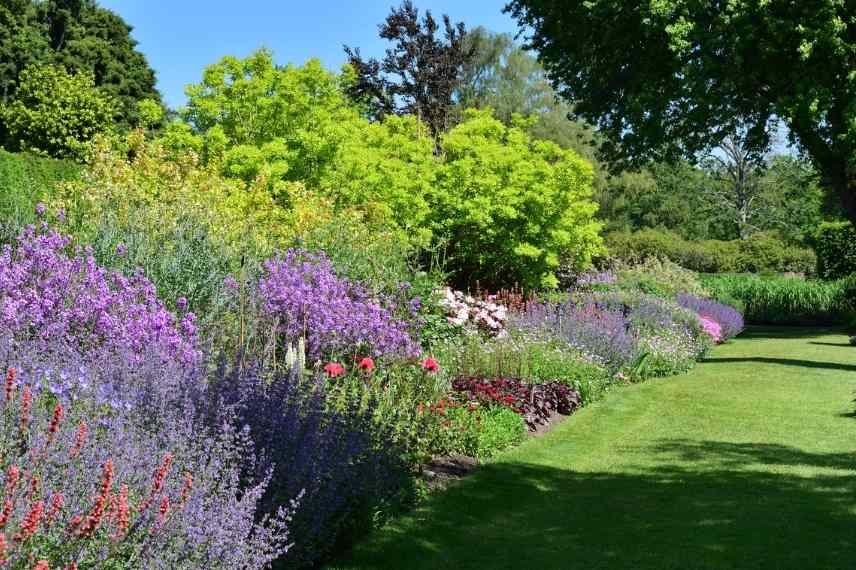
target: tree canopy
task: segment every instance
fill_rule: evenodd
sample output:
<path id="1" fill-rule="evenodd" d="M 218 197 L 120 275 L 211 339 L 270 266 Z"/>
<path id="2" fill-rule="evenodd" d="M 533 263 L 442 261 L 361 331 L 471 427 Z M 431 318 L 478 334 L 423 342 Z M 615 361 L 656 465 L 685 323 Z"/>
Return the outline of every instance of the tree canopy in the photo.
<path id="1" fill-rule="evenodd" d="M 760 150 L 769 146 L 773 122 L 784 120 L 793 138 L 812 160 L 828 185 L 837 193 L 849 217 L 856 221 L 856 11 L 851 1 L 819 0 L 800 2 L 702 2 L 687 0 L 574 0 L 563 2 L 548 0 L 511 0 L 506 9 L 532 33 L 528 39 L 560 93 L 574 104 L 574 113 L 597 125 L 610 142 L 606 149 L 610 155 L 639 162 L 655 158 L 696 157 L 746 125 L 749 149 Z"/>
<path id="2" fill-rule="evenodd" d="M 160 103 L 160 96 L 155 87 L 155 75 L 143 54 L 136 50 L 137 43 L 130 35 L 132 29 L 121 17 L 109 10 L 98 6 L 94 0 L 6 0 L 0 4 L 0 105 L 7 105 L 13 100 L 20 83 L 20 75 L 30 65 L 63 65 L 70 73 L 85 72 L 90 73 L 95 85 L 115 102 L 113 120 L 118 127 L 125 128 L 138 125 L 138 102 L 149 99 Z M 0 123 L 0 144 L 5 144 L 6 128 Z"/>

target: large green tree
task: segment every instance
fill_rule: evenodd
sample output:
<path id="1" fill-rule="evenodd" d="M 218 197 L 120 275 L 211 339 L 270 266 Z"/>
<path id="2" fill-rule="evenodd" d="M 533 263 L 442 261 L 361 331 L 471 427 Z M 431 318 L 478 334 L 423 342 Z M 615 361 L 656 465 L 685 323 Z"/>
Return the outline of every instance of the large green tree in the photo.
<path id="1" fill-rule="evenodd" d="M 712 148 L 736 129 L 748 124 L 747 145 L 756 151 L 770 146 L 772 124 L 781 119 L 839 198 L 849 218 L 856 222 L 856 6 L 852 0 L 760 0 L 711 2 L 706 0 L 511 0 L 506 9 L 530 32 L 529 40 L 561 94 L 574 103 L 574 113 L 597 125 L 610 141 L 609 154 L 640 161 L 656 158 L 695 157 Z"/>
<path id="2" fill-rule="evenodd" d="M 70 72 L 86 71 L 93 77 L 96 86 L 116 102 L 113 119 L 119 126 L 129 127 L 139 124 L 138 103 L 143 100 L 161 101 L 155 86 L 155 75 L 143 54 L 136 50 L 137 43 L 130 35 L 132 29 L 119 15 L 97 5 L 96 0 L 3 0 L 0 4 L 0 105 L 6 104 L 13 99 L 20 82 L 20 74 L 30 65 L 62 65 Z M 0 123 L 0 144 L 5 143 L 6 127 Z"/>

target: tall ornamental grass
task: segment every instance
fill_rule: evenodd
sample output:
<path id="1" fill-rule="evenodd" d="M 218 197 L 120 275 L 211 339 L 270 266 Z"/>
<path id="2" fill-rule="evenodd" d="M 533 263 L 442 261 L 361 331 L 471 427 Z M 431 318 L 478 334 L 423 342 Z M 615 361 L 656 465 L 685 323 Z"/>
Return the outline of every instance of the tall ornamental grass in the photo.
<path id="1" fill-rule="evenodd" d="M 828 282 L 787 277 L 760 277 L 748 275 L 714 275 L 704 277 L 704 282 L 714 298 L 724 300 L 736 299 L 744 305 L 746 321 L 752 324 L 800 325 L 840 324 L 846 317 L 848 307 L 845 299 L 843 282 L 839 281 Z"/>

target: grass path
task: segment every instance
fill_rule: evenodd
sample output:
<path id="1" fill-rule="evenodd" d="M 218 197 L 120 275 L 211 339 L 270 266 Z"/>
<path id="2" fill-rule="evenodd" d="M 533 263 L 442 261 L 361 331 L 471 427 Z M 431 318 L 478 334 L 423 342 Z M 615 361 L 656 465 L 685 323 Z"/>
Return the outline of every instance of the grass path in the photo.
<path id="1" fill-rule="evenodd" d="M 546 437 L 530 441 L 489 464 L 445 492 L 435 495 L 421 508 L 372 535 L 335 568 L 432 569 L 520 569 L 609 568 L 622 569 L 755 568 L 856 568 L 856 418 L 852 401 L 856 390 L 856 353 L 843 334 L 809 329 L 754 329 L 718 349 L 689 375 L 656 380 L 622 389 L 575 415 Z"/>

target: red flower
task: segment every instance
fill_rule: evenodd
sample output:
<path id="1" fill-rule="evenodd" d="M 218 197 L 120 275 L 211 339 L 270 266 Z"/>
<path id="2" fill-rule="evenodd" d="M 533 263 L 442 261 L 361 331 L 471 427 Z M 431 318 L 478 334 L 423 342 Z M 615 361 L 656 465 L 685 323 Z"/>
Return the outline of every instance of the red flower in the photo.
<path id="1" fill-rule="evenodd" d="M 44 501 L 37 501 L 31 508 L 31 509 L 25 517 L 20 526 L 20 531 L 13 537 L 17 541 L 24 542 L 30 538 L 38 529 L 44 509 Z"/>
<path id="2" fill-rule="evenodd" d="M 62 420 L 63 412 L 63 408 L 61 404 L 57 403 L 54 410 L 52 419 L 49 426 L 49 434 L 48 441 L 52 443 L 53 438 L 57 431 Z"/>
<path id="3" fill-rule="evenodd" d="M 370 372 L 375 368 L 374 360 L 370 357 L 364 357 L 359 361 L 357 365 L 358 369 Z"/>
<path id="4" fill-rule="evenodd" d="M 439 371 L 439 365 L 437 361 L 431 357 L 427 357 L 422 361 L 421 366 L 424 370 L 430 373 L 434 373 Z"/>
<path id="5" fill-rule="evenodd" d="M 116 529 L 112 536 L 113 541 L 119 541 L 125 536 L 129 527 L 130 515 L 130 508 L 128 502 L 128 486 L 123 484 L 120 488 L 118 496 L 114 498 L 114 510 L 112 516 Z"/>
<path id="6" fill-rule="evenodd" d="M 84 445 L 88 430 L 87 424 L 83 421 L 81 421 L 76 436 L 74 445 L 70 451 L 70 456 L 75 457 L 80 451 Z"/>
<path id="7" fill-rule="evenodd" d="M 13 394 L 14 388 L 14 381 L 16 376 L 17 370 L 13 367 L 9 367 L 7 373 L 5 387 L 5 398 L 8 403 L 11 399 Z"/>
<path id="8" fill-rule="evenodd" d="M 140 506 L 139 511 L 142 512 L 146 510 L 152 503 L 163 487 L 163 483 L 165 479 L 172 461 L 173 457 L 171 453 L 167 452 L 164 457 L 163 461 L 155 472 L 149 496 L 145 502 Z"/>
<path id="9" fill-rule="evenodd" d="M 47 526 L 51 526 L 56 518 L 59 514 L 62 507 L 64 503 L 64 496 L 61 492 L 57 492 L 52 495 L 51 502 L 49 513 L 47 519 Z"/>
<path id="10" fill-rule="evenodd" d="M 22 431 L 26 431 L 29 424 L 29 416 L 32 406 L 33 399 L 31 390 L 29 386 L 25 386 L 22 394 L 21 401 L 20 422 Z"/>
<path id="11" fill-rule="evenodd" d="M 340 364 L 335 362 L 331 362 L 326 364 L 323 369 L 327 376 L 331 378 L 335 378 L 345 373 L 345 368 Z"/>
<path id="12" fill-rule="evenodd" d="M 43 559 L 39 560 L 33 570 L 49 570 L 49 562 Z"/>
<path id="13" fill-rule="evenodd" d="M 185 473 L 184 478 L 184 484 L 181 491 L 180 500 L 180 505 L 183 505 L 187 500 L 189 496 L 192 489 L 193 483 L 193 476 L 189 473 Z"/>

